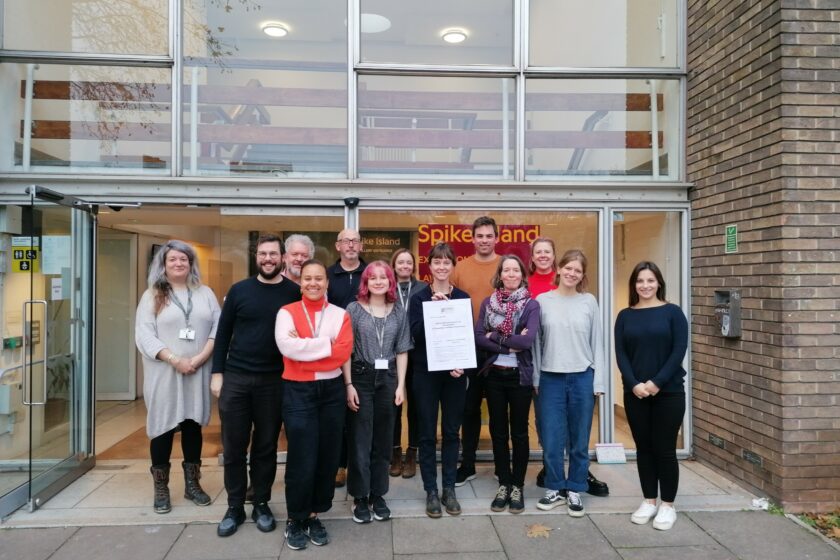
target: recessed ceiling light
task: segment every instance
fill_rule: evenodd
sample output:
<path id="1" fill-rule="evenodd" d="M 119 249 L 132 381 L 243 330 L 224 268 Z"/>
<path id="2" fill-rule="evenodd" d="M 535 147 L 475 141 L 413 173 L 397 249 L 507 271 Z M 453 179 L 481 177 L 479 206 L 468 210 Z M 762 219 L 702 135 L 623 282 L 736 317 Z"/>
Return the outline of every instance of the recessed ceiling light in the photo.
<path id="1" fill-rule="evenodd" d="M 261 28 L 264 33 L 270 37 L 274 38 L 278 38 L 285 37 L 289 33 L 289 29 L 287 25 L 281 22 L 267 22 L 262 24 Z"/>
<path id="2" fill-rule="evenodd" d="M 465 29 L 457 28 L 451 28 L 445 30 L 441 32 L 441 36 L 444 41 L 448 43 L 455 44 L 461 43 L 467 39 L 468 35 Z"/>
<path id="3" fill-rule="evenodd" d="M 389 19 L 379 14 L 367 13 L 362 13 L 360 22 L 361 32 L 370 34 L 383 32 L 387 30 L 391 27 L 391 23 Z"/>

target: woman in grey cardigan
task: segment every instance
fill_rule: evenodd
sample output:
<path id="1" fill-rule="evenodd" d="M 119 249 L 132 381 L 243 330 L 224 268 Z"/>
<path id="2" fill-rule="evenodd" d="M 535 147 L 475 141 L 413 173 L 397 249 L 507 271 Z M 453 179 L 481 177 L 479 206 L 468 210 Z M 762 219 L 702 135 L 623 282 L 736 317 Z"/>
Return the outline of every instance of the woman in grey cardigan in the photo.
<path id="1" fill-rule="evenodd" d="M 185 497 L 198 505 L 210 505 L 211 499 L 199 485 L 202 441 L 201 427 L 209 423 L 210 409 L 209 383 L 211 364 L 207 360 L 212 354 L 220 310 L 216 297 L 209 287 L 201 285 L 196 253 L 191 246 L 181 241 L 171 240 L 157 251 L 150 266 L 148 281 L 149 287 L 143 295 L 137 309 L 135 336 L 137 348 L 142 355 L 144 371 L 144 398 L 147 409 L 147 433 L 150 439 L 151 470 L 154 482 L 154 509 L 156 513 L 166 513 L 172 510 L 168 486 L 171 454 L 175 432 L 180 430 L 185 482 Z"/>

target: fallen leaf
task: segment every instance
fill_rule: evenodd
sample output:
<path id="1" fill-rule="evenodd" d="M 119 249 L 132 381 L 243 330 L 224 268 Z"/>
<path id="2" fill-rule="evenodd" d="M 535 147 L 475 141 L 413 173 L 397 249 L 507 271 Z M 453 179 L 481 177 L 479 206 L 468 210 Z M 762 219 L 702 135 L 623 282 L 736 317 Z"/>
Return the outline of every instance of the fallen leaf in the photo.
<path id="1" fill-rule="evenodd" d="M 832 536 L 835 538 L 840 539 L 840 527 L 833 527 L 832 530 Z"/>
<path id="2" fill-rule="evenodd" d="M 530 538 L 548 538 L 551 530 L 550 528 L 544 525 L 540 524 L 536 524 L 528 526 L 527 535 Z"/>

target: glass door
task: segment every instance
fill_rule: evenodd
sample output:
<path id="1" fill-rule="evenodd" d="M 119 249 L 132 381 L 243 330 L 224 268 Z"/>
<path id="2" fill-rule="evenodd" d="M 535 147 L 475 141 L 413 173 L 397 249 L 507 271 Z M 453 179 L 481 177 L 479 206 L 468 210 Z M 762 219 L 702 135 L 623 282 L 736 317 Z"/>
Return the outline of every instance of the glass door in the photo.
<path id="1" fill-rule="evenodd" d="M 26 504 L 33 510 L 93 466 L 91 408 L 93 325 L 93 277 L 94 219 L 88 204 L 39 187 L 30 187 L 28 204 L 0 206 L 0 246 L 4 265 L 0 270 L 2 349 L 0 356 L 0 517 Z"/>

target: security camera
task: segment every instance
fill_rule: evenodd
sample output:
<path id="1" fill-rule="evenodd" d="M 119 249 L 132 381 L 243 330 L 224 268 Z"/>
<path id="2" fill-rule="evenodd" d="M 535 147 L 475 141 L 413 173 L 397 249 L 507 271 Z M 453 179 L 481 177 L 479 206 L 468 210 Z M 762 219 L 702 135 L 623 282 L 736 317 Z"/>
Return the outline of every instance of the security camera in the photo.
<path id="1" fill-rule="evenodd" d="M 345 206 L 351 209 L 357 207 L 360 201 L 360 199 L 356 197 L 346 197 L 348 198 L 344 198 L 344 202 Z"/>

